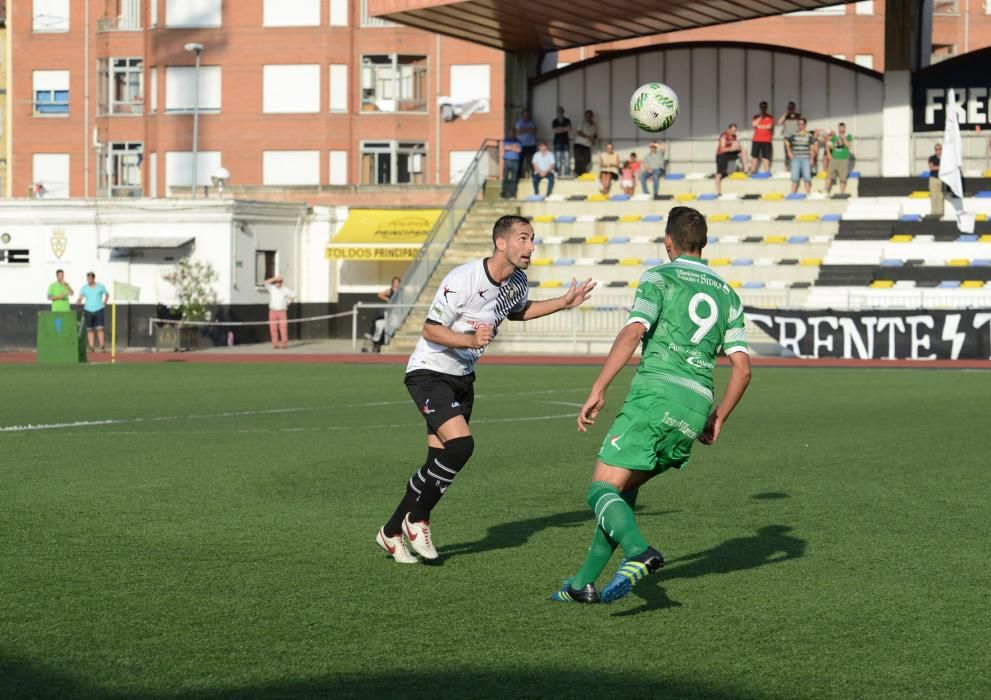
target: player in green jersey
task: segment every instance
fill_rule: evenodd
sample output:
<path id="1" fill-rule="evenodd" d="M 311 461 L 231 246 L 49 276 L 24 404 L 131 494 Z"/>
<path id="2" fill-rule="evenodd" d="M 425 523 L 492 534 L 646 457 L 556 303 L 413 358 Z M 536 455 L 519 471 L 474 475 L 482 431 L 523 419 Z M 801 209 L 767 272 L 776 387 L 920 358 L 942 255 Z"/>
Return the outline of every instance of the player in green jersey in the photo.
<path id="1" fill-rule="evenodd" d="M 633 509 L 639 487 L 668 468 L 684 468 L 695 440 L 711 446 L 747 388 L 750 378 L 749 350 L 745 338 L 743 307 L 738 295 L 699 258 L 707 240 L 706 219 L 697 211 L 687 207 L 674 207 L 668 217 L 664 244 L 671 262 L 649 269 L 641 278 L 627 325 L 620 331 L 578 416 L 578 430 L 585 433 L 604 406 L 606 389 L 642 343 L 642 355 L 626 401 L 605 438 L 599 452 L 587 501 L 596 518 L 596 528 L 585 564 L 551 598 L 556 601 L 590 603 L 611 602 L 627 594 L 635 584 L 664 565 L 663 553 L 648 545 L 638 528 Z M 721 402 L 713 409 L 712 372 L 721 351 L 729 357 L 732 372 Z M 593 584 L 619 545 L 625 554 L 616 574 L 599 595 Z"/>

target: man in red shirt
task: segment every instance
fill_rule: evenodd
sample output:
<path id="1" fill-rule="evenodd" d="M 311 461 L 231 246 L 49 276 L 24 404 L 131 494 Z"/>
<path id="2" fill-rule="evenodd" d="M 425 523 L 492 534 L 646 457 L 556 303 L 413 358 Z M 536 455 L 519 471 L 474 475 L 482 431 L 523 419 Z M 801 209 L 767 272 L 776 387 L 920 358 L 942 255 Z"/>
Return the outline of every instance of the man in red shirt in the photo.
<path id="1" fill-rule="evenodd" d="M 768 112 L 768 102 L 761 102 L 759 106 L 761 112 L 753 117 L 752 122 L 754 133 L 751 152 L 752 162 L 752 173 L 756 173 L 760 167 L 766 172 L 770 172 L 770 165 L 773 155 L 773 148 L 772 143 L 774 123 L 774 118 Z"/>

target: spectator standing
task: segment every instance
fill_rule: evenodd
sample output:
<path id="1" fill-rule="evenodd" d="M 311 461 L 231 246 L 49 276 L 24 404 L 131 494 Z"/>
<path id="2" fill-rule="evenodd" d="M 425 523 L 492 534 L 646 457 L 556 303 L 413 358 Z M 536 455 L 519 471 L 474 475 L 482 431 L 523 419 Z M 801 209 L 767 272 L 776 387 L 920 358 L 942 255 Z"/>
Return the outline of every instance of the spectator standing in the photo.
<path id="1" fill-rule="evenodd" d="M 269 328 L 273 349 L 288 349 L 288 334 L 287 311 L 295 296 L 294 291 L 284 285 L 284 281 L 281 275 L 277 274 L 264 281 L 264 285 L 269 294 Z"/>
<path id="2" fill-rule="evenodd" d="M 849 166 L 852 148 L 853 136 L 847 133 L 845 123 L 840 122 L 838 126 L 838 131 L 830 137 L 828 144 L 829 160 L 826 166 L 827 177 L 826 192 L 830 193 L 834 178 L 839 181 L 839 190 L 841 194 L 845 193 L 849 171 Z"/>
<path id="3" fill-rule="evenodd" d="M 597 142 L 597 125 L 594 119 L 594 113 L 588 109 L 584 114 L 584 119 L 576 133 L 574 148 L 575 163 L 574 174 L 579 176 L 589 172 L 591 164 L 591 151 Z"/>
<path id="4" fill-rule="evenodd" d="M 729 164 L 734 162 L 743 157 L 742 147 L 737 136 L 737 127 L 736 123 L 730 123 L 726 131 L 720 134 L 716 155 L 716 168 L 715 185 L 716 193 L 721 195 L 721 180 L 729 174 Z"/>
<path id="5" fill-rule="evenodd" d="M 94 333 L 99 341 L 99 348 L 100 352 L 105 352 L 105 315 L 104 310 L 110 294 L 102 283 L 97 283 L 95 279 L 95 273 L 90 272 L 86 274 L 87 282 L 81 289 L 76 304 L 83 304 L 84 314 L 84 324 L 87 330 L 88 346 L 88 351 L 93 352 L 95 348 L 94 339 Z"/>
<path id="6" fill-rule="evenodd" d="M 366 339 L 371 342 L 373 352 L 380 353 L 382 346 L 388 342 L 389 337 L 386 331 L 387 311 L 377 317 L 373 322 L 369 333 L 365 334 Z M 381 301 L 387 303 L 391 302 L 398 293 L 401 285 L 401 277 L 393 277 L 390 284 L 390 287 L 376 294 L 376 297 Z M 363 347 L 361 351 L 366 352 L 368 347 Z"/>
<path id="7" fill-rule="evenodd" d="M 792 193 L 797 192 L 800 181 L 804 182 L 804 188 L 807 195 L 811 190 L 811 158 L 814 153 L 815 138 L 808 130 L 805 118 L 799 118 L 799 131 L 788 138 L 785 142 L 786 153 L 791 162 L 791 169 Z"/>
<path id="8" fill-rule="evenodd" d="M 620 163 L 619 156 L 615 153 L 614 148 L 612 143 L 606 143 L 605 150 L 600 153 L 599 163 L 600 173 L 600 193 L 605 195 L 609 193 L 613 181 L 618 179 L 619 175 Z"/>
<path id="9" fill-rule="evenodd" d="M 522 146 L 520 158 L 519 168 L 520 178 L 524 173 L 529 171 L 532 158 L 537 149 L 537 128 L 535 123 L 532 119 L 530 109 L 524 109 L 521 114 L 515 125 L 517 136 Z"/>
<path id="10" fill-rule="evenodd" d="M 929 181 L 928 179 L 931 207 L 931 215 L 940 218 L 944 216 L 944 201 L 943 184 L 939 177 L 939 170 L 941 158 L 942 146 L 937 143 L 934 149 L 934 154 L 928 158 L 929 172 Z"/>
<path id="11" fill-rule="evenodd" d="M 623 193 L 628 196 L 632 196 L 635 188 L 635 178 L 633 169 L 630 161 L 628 160 L 622 162 L 620 170 L 620 182 Z"/>
<path id="12" fill-rule="evenodd" d="M 798 132 L 798 121 L 802 116 L 797 110 L 795 102 L 791 101 L 787 104 L 787 109 L 779 118 L 778 123 L 781 127 L 782 138 L 784 143 L 791 136 Z M 790 172 L 791 164 L 790 158 L 786 156 L 785 166 Z M 787 155 L 787 147 L 785 151 Z"/>
<path id="13" fill-rule="evenodd" d="M 547 197 L 551 195 L 554 187 L 556 163 L 554 154 L 548 150 L 548 145 L 544 142 L 540 142 L 539 149 L 532 158 L 532 175 L 534 194 L 539 195 L 539 187 L 542 179 L 548 179 Z"/>
<path id="14" fill-rule="evenodd" d="M 634 181 L 636 180 L 639 175 L 639 171 L 642 165 L 642 161 L 639 160 L 637 155 L 635 152 L 631 152 L 629 160 L 631 170 L 632 170 Z"/>
<path id="15" fill-rule="evenodd" d="M 501 194 L 502 199 L 515 199 L 517 195 L 522 145 L 518 139 L 514 128 L 510 128 L 506 138 L 503 143 L 502 153 L 503 157 L 503 174 Z"/>
<path id="16" fill-rule="evenodd" d="M 665 174 L 664 159 L 664 155 L 660 145 L 656 142 L 652 142 L 649 147 L 649 151 L 641 163 L 639 171 L 639 177 L 641 184 L 643 193 L 648 195 L 647 184 L 647 179 L 652 178 L 652 196 L 656 198 L 658 196 L 659 178 Z"/>
<path id="17" fill-rule="evenodd" d="M 71 286 L 64 280 L 64 272 L 61 268 L 56 271 L 56 281 L 51 284 L 48 289 L 47 296 L 51 303 L 51 311 L 60 312 L 71 311 L 71 298 L 74 292 Z"/>
<path id="18" fill-rule="evenodd" d="M 571 148 L 570 143 L 571 139 L 572 123 L 565 115 L 565 108 L 558 106 L 557 111 L 557 117 L 552 121 L 554 154 L 558 174 L 563 177 L 571 176 Z"/>
<path id="19" fill-rule="evenodd" d="M 752 160 L 750 172 L 755 173 L 762 167 L 765 173 L 770 171 L 770 166 L 773 155 L 773 147 L 772 140 L 773 136 L 774 120 L 767 110 L 768 102 L 761 102 L 759 106 L 760 112 L 753 117 L 752 124 L 754 131 L 751 153 Z"/>

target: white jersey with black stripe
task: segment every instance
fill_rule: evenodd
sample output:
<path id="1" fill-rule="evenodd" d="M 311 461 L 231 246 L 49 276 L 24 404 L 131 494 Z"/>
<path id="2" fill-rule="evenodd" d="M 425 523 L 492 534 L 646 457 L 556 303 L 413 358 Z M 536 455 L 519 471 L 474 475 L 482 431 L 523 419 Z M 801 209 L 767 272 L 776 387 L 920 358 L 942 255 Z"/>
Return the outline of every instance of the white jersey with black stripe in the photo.
<path id="1" fill-rule="evenodd" d="M 499 326 L 510 314 L 523 311 L 528 302 L 528 281 L 525 273 L 517 268 L 503 284 L 496 283 L 489 274 L 483 258 L 457 267 L 446 276 L 436 292 L 425 322 L 441 324 L 456 332 L 467 333 L 482 325 L 493 325 L 493 338 L 498 331 Z M 421 336 L 409 360 L 406 371 L 429 370 L 456 376 L 471 374 L 485 349 L 457 349 L 431 343 Z"/>

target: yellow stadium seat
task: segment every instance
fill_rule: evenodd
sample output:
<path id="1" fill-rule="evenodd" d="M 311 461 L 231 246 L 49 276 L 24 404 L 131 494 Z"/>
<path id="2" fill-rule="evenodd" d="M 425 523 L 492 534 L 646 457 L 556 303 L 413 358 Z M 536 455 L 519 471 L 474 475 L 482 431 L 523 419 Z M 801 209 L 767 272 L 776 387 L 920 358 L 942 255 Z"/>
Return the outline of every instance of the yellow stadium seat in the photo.
<path id="1" fill-rule="evenodd" d="M 984 234 L 980 236 L 979 241 L 981 243 L 991 243 L 991 234 Z"/>
<path id="2" fill-rule="evenodd" d="M 608 242 L 608 237 L 604 236 L 591 236 L 586 239 L 586 244 L 604 244 Z"/>
<path id="3" fill-rule="evenodd" d="M 732 261 L 727 258 L 718 258 L 714 259 L 709 259 L 708 263 L 709 266 L 726 266 L 731 265 Z"/>
<path id="4" fill-rule="evenodd" d="M 987 221 L 989 216 L 985 213 L 978 213 L 975 217 L 976 222 L 977 221 Z"/>
<path id="5" fill-rule="evenodd" d="M 949 266 L 960 267 L 965 267 L 970 265 L 969 259 L 949 259 L 946 264 Z"/>
<path id="6" fill-rule="evenodd" d="M 982 176 L 988 178 L 986 177 L 991 177 L 991 170 L 985 170 L 984 172 L 983 170 Z"/>
<path id="7" fill-rule="evenodd" d="M 639 222 L 641 219 L 641 215 L 629 214 L 628 215 L 624 215 L 620 217 L 620 222 L 628 223 Z"/>
<path id="8" fill-rule="evenodd" d="M 807 213 L 805 214 L 799 214 L 796 218 L 797 221 L 802 222 L 813 222 L 818 221 L 819 216 L 817 214 Z"/>
<path id="9" fill-rule="evenodd" d="M 731 173 L 728 177 L 728 179 L 735 180 L 747 180 L 747 175 L 743 172 L 738 171 Z"/>
<path id="10" fill-rule="evenodd" d="M 531 260 L 531 264 L 535 266 L 547 266 L 552 264 L 553 260 L 550 258 L 536 258 Z"/>
<path id="11" fill-rule="evenodd" d="M 641 263 L 641 259 L 637 258 L 624 258 L 620 260 L 620 265 L 629 266 L 639 266 Z"/>
<path id="12" fill-rule="evenodd" d="M 780 192 L 767 192 L 769 193 L 764 193 L 761 197 L 762 200 L 781 200 L 784 198 L 784 194 Z"/>
<path id="13" fill-rule="evenodd" d="M 913 240 L 913 236 L 905 234 L 898 234 L 891 236 L 888 242 L 895 243 L 911 243 Z"/>
<path id="14" fill-rule="evenodd" d="M 674 199 L 679 202 L 684 202 L 691 201 L 695 199 L 695 195 L 692 193 L 679 193 L 674 195 Z"/>
<path id="15" fill-rule="evenodd" d="M 778 235 L 768 236 L 764 237 L 764 242 L 770 244 L 784 244 L 787 240 L 786 236 Z"/>
<path id="16" fill-rule="evenodd" d="M 827 173 L 824 171 L 819 171 L 815 177 L 818 179 L 826 179 Z"/>
<path id="17" fill-rule="evenodd" d="M 815 258 L 805 258 L 800 260 L 800 266 L 808 266 L 817 267 L 822 264 L 822 260 Z"/>
<path id="18" fill-rule="evenodd" d="M 928 191 L 913 191 L 909 196 L 913 199 L 926 199 L 930 196 Z"/>
<path id="19" fill-rule="evenodd" d="M 588 196 L 587 201 L 600 202 L 608 200 L 608 196 L 600 193 L 596 193 Z"/>
<path id="20" fill-rule="evenodd" d="M 742 286 L 742 282 L 738 281 L 730 281 L 728 283 L 731 288 L 741 288 Z"/>
<path id="21" fill-rule="evenodd" d="M 721 214 L 712 214 L 708 216 L 709 222 L 725 222 L 730 220 L 730 215 L 723 213 Z"/>
<path id="22" fill-rule="evenodd" d="M 638 286 L 638 280 L 631 280 L 628 286 L 632 288 L 637 288 Z"/>
<path id="23" fill-rule="evenodd" d="M 538 215 L 533 217 L 533 221 L 539 223 L 554 223 L 555 217 L 551 215 Z"/>
<path id="24" fill-rule="evenodd" d="M 894 280 L 875 280 L 870 284 L 871 288 L 884 289 L 893 288 L 894 284 Z"/>
<path id="25" fill-rule="evenodd" d="M 540 282 L 540 288 L 558 288 L 562 286 L 562 282 L 557 280 L 545 280 Z"/>
<path id="26" fill-rule="evenodd" d="M 961 283 L 961 288 L 975 289 L 982 288 L 986 285 L 983 280 L 966 280 Z"/>
<path id="27" fill-rule="evenodd" d="M 586 181 L 591 182 L 596 180 L 595 174 L 591 173 L 584 173 L 576 179 L 579 181 Z"/>

